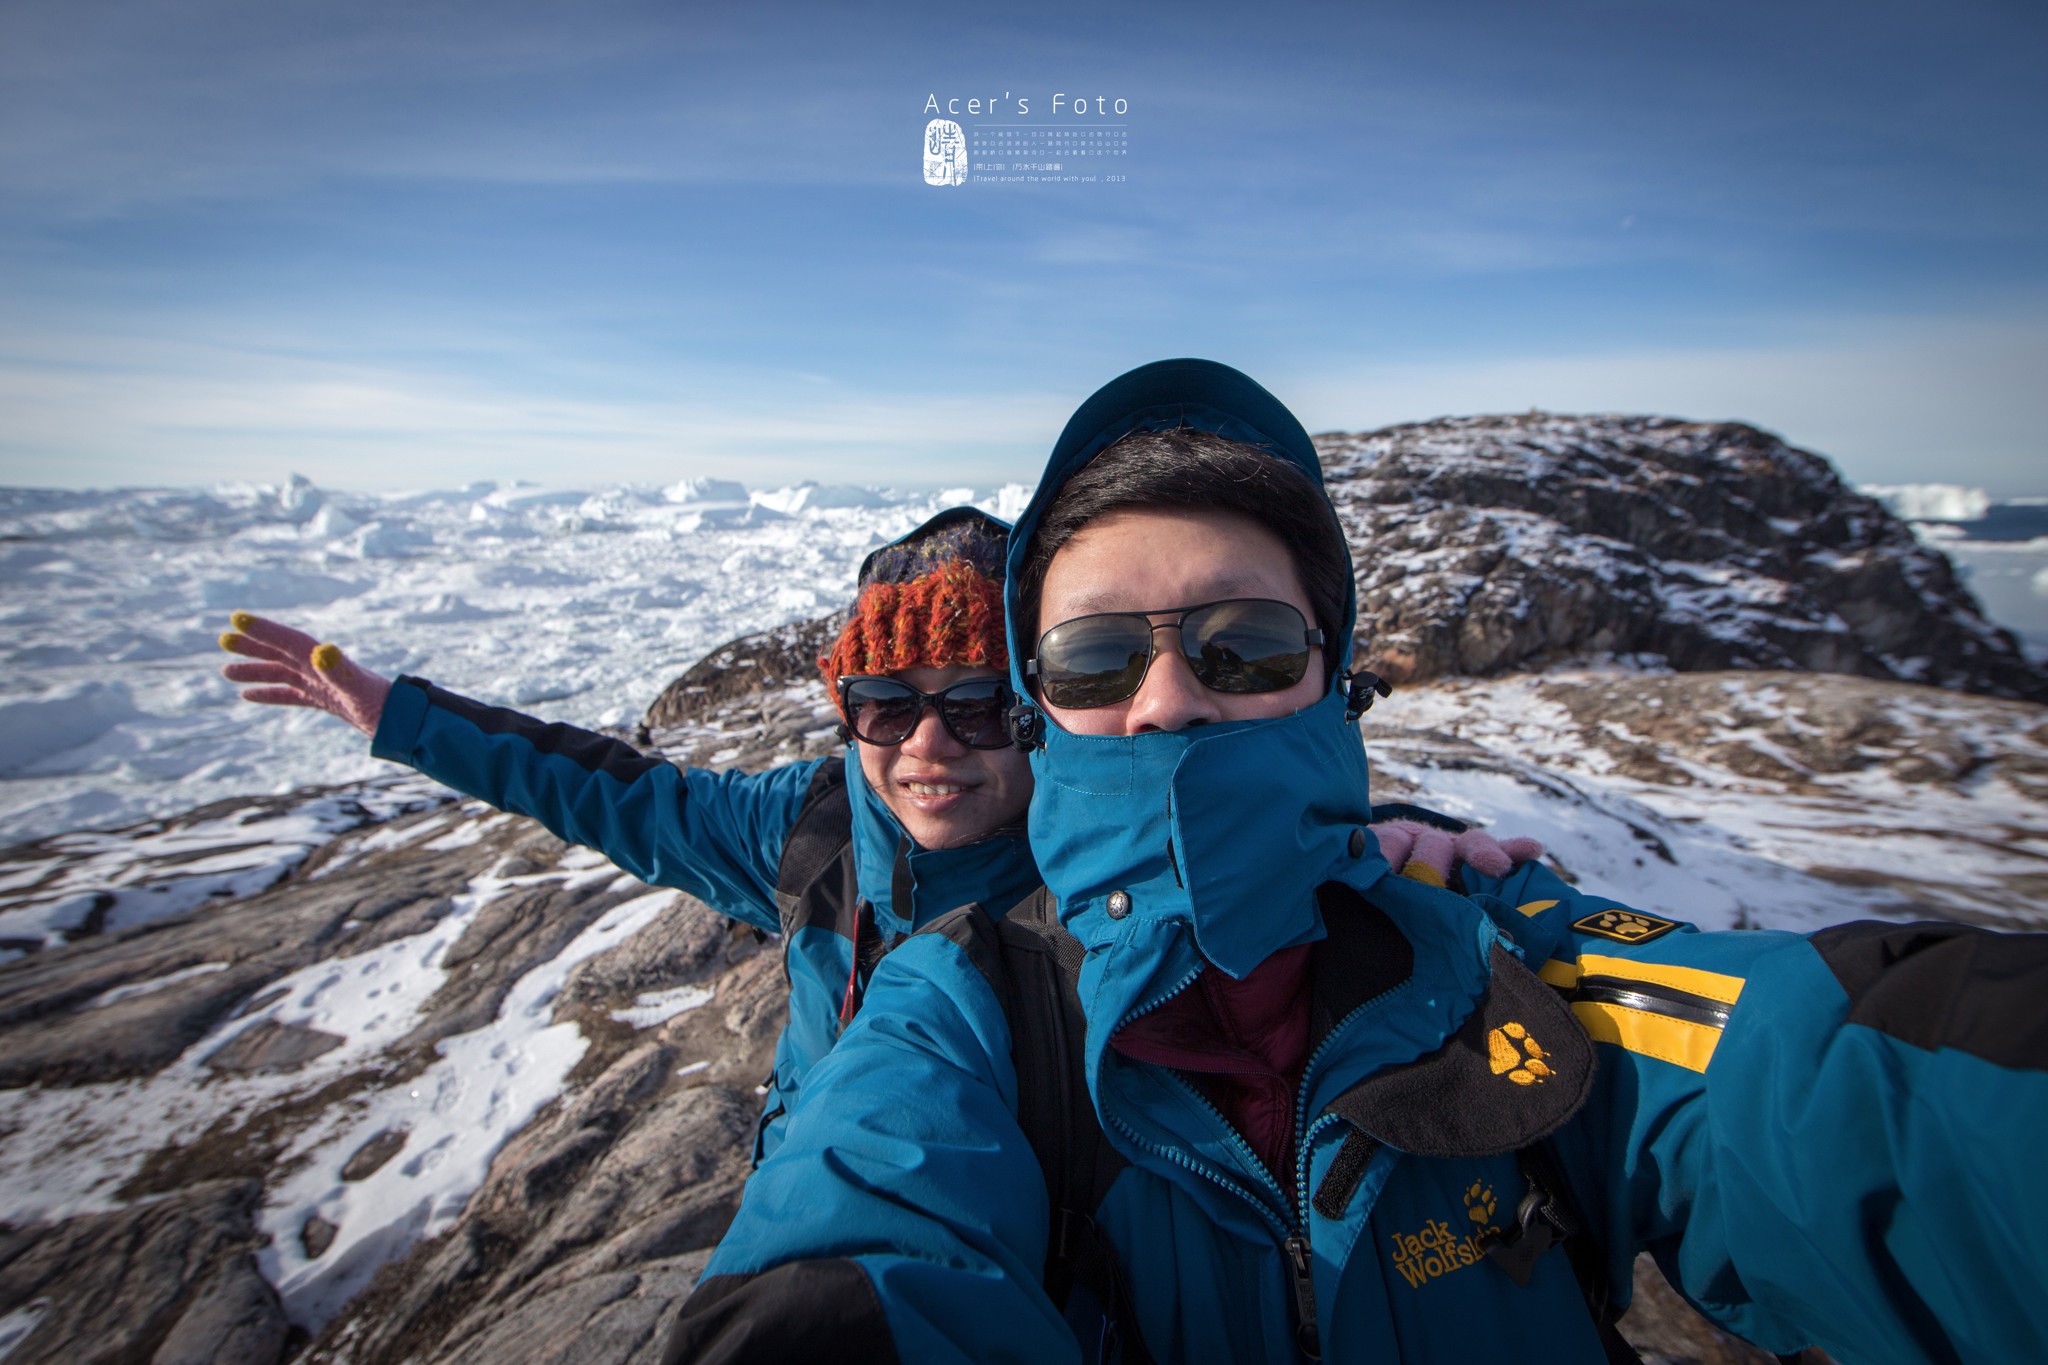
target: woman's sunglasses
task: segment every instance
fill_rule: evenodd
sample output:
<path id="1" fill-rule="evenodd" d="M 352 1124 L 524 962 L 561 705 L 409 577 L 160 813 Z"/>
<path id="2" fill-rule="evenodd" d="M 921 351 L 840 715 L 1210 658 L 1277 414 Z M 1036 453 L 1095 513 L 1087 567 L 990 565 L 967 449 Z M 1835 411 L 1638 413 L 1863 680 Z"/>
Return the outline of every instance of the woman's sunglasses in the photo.
<path id="1" fill-rule="evenodd" d="M 1266 599 L 1230 599 L 1179 609 L 1087 615 L 1056 624 L 1039 638 L 1036 657 L 1025 663 L 1025 676 L 1036 678 L 1042 700 L 1061 709 L 1088 709 L 1123 702 L 1137 693 L 1157 652 L 1157 631 L 1177 627 L 1182 655 L 1197 679 L 1213 691 L 1242 694 L 1281 691 L 1298 684 L 1306 674 L 1310 647 L 1324 643 L 1323 631 L 1309 628 L 1299 610 L 1288 603 Z M 1176 618 L 1154 623 L 1153 615 Z"/>
<path id="2" fill-rule="evenodd" d="M 885 747 L 901 744 L 914 733 L 927 708 L 935 708 L 946 731 L 959 742 L 973 749 L 997 749 L 1011 745 L 1007 714 L 1015 699 L 1009 685 L 997 677 L 962 680 L 932 693 L 924 693 L 890 676 L 850 675 L 837 679 L 841 710 L 853 735 L 865 743 Z"/>

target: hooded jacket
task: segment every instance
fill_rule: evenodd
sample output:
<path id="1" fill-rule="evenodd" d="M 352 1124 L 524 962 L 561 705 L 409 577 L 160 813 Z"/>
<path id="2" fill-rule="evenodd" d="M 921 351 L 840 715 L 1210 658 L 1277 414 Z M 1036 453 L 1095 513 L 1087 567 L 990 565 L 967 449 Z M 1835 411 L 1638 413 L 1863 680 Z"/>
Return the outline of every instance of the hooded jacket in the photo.
<path id="1" fill-rule="evenodd" d="M 778 1041 L 755 1153 L 757 1162 L 778 1144 L 786 1113 L 810 1068 L 836 1043 L 863 918 L 884 945 L 970 903 L 1001 916 L 1040 886 L 1022 829 L 1002 829 L 970 845 L 937 851 L 918 846 L 866 781 L 851 740 L 844 754 L 753 773 L 682 768 L 611 738 L 471 701 L 417 677 L 396 679 L 371 745 L 374 755 L 407 764 L 445 785 L 504 810 L 535 818 L 562 840 L 596 849 L 619 867 L 649 884 L 682 888 L 720 912 L 765 932 L 783 934 L 790 1017 Z M 840 848 L 830 864 L 778 904 L 778 874 L 787 842 L 802 813 L 843 780 L 847 800 L 826 805 L 837 828 L 814 832 Z"/>
<path id="2" fill-rule="evenodd" d="M 1289 717 L 1134 736 L 1077 736 L 1048 723 L 1035 766 L 1030 837 L 1065 927 L 1083 944 L 1086 1082 L 1101 1128 L 1125 1162 L 1094 1213 L 1127 1275 L 1146 1351 L 1157 1361 L 1601 1361 L 1607 1357 L 1564 1254 L 1536 1254 L 1521 1285 L 1486 1248 L 1528 1212 L 1525 1149 L 1551 1152 L 1625 1302 L 1633 1256 L 1647 1248 L 1686 1296 L 1728 1329 L 1779 1353 L 1821 1343 L 1847 1362 L 2048 1359 L 2048 1181 L 2033 1147 L 2048 1118 L 2048 939 L 1937 926 L 1848 925 L 1813 935 L 1701 931 L 1573 889 L 1536 864 L 1458 894 L 1392 875 L 1369 836 L 1366 760 L 1338 678 L 1322 700 Z M 811 1078 L 780 1152 L 762 1166 L 680 1322 L 668 1358 L 1052 1361 L 1102 1358 L 1104 1338 L 1040 1289 L 1049 1231 L 1045 1180 L 1019 1126 L 1008 1020 L 971 926 L 956 917 L 906 942 L 877 971 L 860 1017 Z M 1186 1076 L 1111 1048 L 1109 1038 L 1214 969 L 1241 978 L 1276 951 L 1307 944 L 1312 1044 L 1296 1096 L 1292 1170 L 1271 1170 Z M 1013 565 L 1049 499 L 1085 460 L 1130 429 L 1186 423 L 1262 446 L 1320 479 L 1312 446 L 1287 410 L 1244 376 L 1207 361 L 1150 365 L 1113 382 L 1076 412 L 1013 539 Z M 1012 599 L 1012 667 L 1022 667 Z"/>

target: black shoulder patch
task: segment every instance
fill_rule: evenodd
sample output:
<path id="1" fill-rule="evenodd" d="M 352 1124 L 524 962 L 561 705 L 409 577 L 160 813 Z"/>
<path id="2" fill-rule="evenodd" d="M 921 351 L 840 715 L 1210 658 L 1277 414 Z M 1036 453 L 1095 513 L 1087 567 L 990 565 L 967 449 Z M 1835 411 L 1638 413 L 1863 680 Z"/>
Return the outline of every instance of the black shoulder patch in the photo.
<path id="1" fill-rule="evenodd" d="M 1623 944 L 1642 944 L 1661 937 L 1681 927 L 1680 922 L 1633 910 L 1608 909 L 1584 917 L 1572 924 L 1571 929 L 1577 932 Z"/>
<path id="2" fill-rule="evenodd" d="M 702 1282 L 685 1303 L 662 1357 L 664 1365 L 681 1365 L 685 1362 L 847 1362 L 851 1365 L 893 1365 L 899 1358 L 884 1310 L 868 1274 L 851 1258 L 793 1262 L 756 1274 L 714 1276 Z"/>
<path id="3" fill-rule="evenodd" d="M 427 693 L 430 704 L 470 723 L 486 735 L 517 735 L 541 754 L 563 756 L 589 772 L 602 773 L 628 785 L 652 769 L 668 766 L 667 760 L 645 754 L 620 741 L 570 725 L 544 722 L 511 709 L 485 705 L 408 674 L 397 680 L 415 685 Z"/>
<path id="4" fill-rule="evenodd" d="M 2048 1069 L 2048 934 L 2007 934 L 1943 922 L 1899 923 L 1864 922 L 1835 926 L 1808 939 L 1851 999 L 1849 1020 L 1925 1050 L 1952 1048 L 2006 1068 L 2038 1071 Z"/>
<path id="5" fill-rule="evenodd" d="M 1491 986 L 1479 1006 L 1436 1052 L 1365 1078 L 1327 1106 L 1362 1131 L 1405 1152 L 1428 1157 L 1464 1158 L 1517 1150 L 1555 1131 L 1581 1109 L 1592 1089 L 1596 1063 L 1593 1044 L 1562 998 L 1498 945 L 1491 948 Z"/>
<path id="6" fill-rule="evenodd" d="M 851 852 L 852 838 L 851 798 L 846 784 L 843 759 L 835 756 L 822 763 L 809 781 L 796 818 L 787 832 L 777 871 L 776 895 L 785 945 L 799 928 L 822 927 L 853 940 L 857 934 L 858 891 Z"/>
<path id="7" fill-rule="evenodd" d="M 995 990 L 999 999 L 1008 1007 L 1009 984 L 999 941 L 997 922 L 978 905 L 969 905 L 951 911 L 913 932 L 918 935 L 931 934 L 946 938 L 962 949 L 976 968 Z"/>

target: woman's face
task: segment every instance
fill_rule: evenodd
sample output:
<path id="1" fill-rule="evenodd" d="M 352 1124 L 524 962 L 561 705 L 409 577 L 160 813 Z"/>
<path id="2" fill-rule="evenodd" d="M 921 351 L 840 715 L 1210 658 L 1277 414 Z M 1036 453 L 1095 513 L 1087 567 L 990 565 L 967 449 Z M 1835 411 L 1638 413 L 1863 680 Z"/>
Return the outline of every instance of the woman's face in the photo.
<path id="1" fill-rule="evenodd" d="M 1038 633 L 1075 617 L 1106 612 L 1151 611 L 1155 622 L 1172 619 L 1165 612 L 1227 598 L 1271 598 L 1294 605 L 1310 623 L 1315 616 L 1285 544 L 1263 525 L 1239 513 L 1217 509 L 1145 508 L 1111 512 L 1089 523 L 1062 546 L 1048 565 L 1039 607 Z M 1297 684 L 1283 691 L 1266 693 L 1212 692 L 1194 676 L 1169 629 L 1156 634 L 1157 653 L 1137 693 L 1123 702 L 1078 711 L 1045 704 L 1044 709 L 1063 729 L 1080 734 L 1133 734 L 1154 730 L 1170 731 L 1208 722 L 1281 717 L 1297 711 L 1321 698 L 1325 677 L 1320 647 L 1311 647 L 1308 670 Z"/>
<path id="2" fill-rule="evenodd" d="M 970 748 L 946 730 L 936 709 L 926 709 L 912 734 L 899 744 L 882 746 L 856 741 L 865 780 L 916 843 L 927 849 L 952 848 L 976 842 L 1005 826 L 1021 823 L 1029 804 L 1033 781 L 1026 756 L 1013 746 L 990 750 Z M 958 665 L 941 668 L 920 667 L 896 671 L 892 676 L 921 691 L 936 693 L 950 684 L 974 678 L 1005 678 L 993 669 Z"/>

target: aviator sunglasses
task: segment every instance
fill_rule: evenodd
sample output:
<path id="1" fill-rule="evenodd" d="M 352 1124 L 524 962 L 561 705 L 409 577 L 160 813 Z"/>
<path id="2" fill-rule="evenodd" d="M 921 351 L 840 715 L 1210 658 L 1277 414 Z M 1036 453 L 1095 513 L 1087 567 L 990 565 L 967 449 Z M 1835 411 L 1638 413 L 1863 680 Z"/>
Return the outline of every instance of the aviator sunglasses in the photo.
<path id="1" fill-rule="evenodd" d="M 1086 615 L 1056 624 L 1039 638 L 1036 657 L 1026 662 L 1025 675 L 1037 678 L 1041 697 L 1061 709 L 1087 709 L 1115 704 L 1136 695 L 1158 651 L 1156 631 L 1177 627 L 1182 655 L 1196 678 L 1211 691 L 1243 694 L 1282 691 L 1299 683 L 1307 671 L 1310 647 L 1324 643 L 1323 631 L 1309 628 L 1300 611 L 1289 603 L 1267 599 L 1227 599 L 1184 608 Z M 1175 618 L 1154 623 L 1153 615 Z"/>
<path id="2" fill-rule="evenodd" d="M 973 749 L 997 749 L 1011 745 L 1007 714 L 1015 698 L 1008 684 L 998 678 L 978 678 L 959 681 L 930 694 L 889 676 L 851 675 L 837 679 L 841 710 L 854 737 L 881 748 L 901 744 L 914 733 L 927 708 L 935 708 L 946 731 L 959 742 Z"/>

